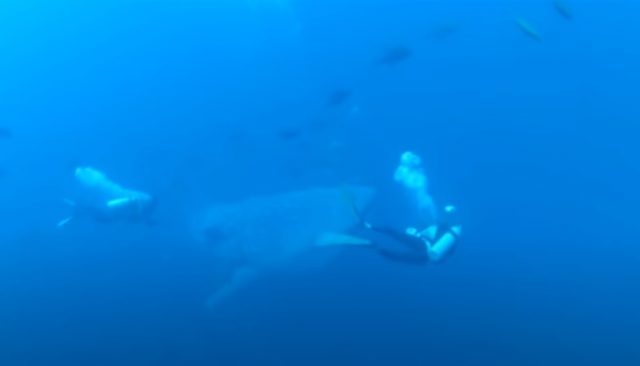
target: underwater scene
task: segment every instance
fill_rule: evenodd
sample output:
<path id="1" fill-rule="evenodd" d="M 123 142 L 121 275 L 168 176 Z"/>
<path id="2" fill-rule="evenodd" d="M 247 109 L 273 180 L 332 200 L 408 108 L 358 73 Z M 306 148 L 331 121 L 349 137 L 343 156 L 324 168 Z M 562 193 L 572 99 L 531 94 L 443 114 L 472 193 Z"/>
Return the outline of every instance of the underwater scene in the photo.
<path id="1" fill-rule="evenodd" d="M 399 366 L 550 365 L 640 365 L 640 130 L 640 2 L 632 0 L 59 0 L 9 0 L 0 2 L 0 364 L 4 366 L 395 365 Z"/>

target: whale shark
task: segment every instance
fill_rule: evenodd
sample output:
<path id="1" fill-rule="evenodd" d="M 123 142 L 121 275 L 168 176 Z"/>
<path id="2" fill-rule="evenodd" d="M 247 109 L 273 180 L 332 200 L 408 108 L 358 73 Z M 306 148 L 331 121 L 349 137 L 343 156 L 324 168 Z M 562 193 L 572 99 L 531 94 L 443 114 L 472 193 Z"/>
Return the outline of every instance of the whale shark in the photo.
<path id="1" fill-rule="evenodd" d="M 344 238 L 339 234 L 358 224 L 358 219 L 353 210 L 353 206 L 366 207 L 374 196 L 374 189 L 364 186 L 350 187 L 318 187 L 290 192 L 248 198 L 237 202 L 215 205 L 208 208 L 195 225 L 195 237 L 206 249 L 212 253 L 217 265 L 226 264 L 230 269 L 225 281 L 210 295 L 206 302 L 207 307 L 214 308 L 265 272 L 294 265 L 298 258 L 315 247 L 326 246 L 326 238 Z M 324 253 L 319 253 L 321 263 L 328 259 Z M 345 197 L 347 190 L 349 197 Z"/>

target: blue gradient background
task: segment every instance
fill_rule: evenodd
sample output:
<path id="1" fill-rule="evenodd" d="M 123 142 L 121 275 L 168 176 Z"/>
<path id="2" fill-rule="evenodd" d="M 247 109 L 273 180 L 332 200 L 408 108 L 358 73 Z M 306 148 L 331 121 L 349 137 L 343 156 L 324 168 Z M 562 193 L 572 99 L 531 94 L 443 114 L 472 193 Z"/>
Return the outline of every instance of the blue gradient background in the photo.
<path id="1" fill-rule="evenodd" d="M 640 79 L 640 4 L 634 1 L 571 1 L 575 19 L 562 19 L 548 0 L 515 1 L 301 0 L 288 2 L 227 0 L 157 1 L 47 1 L 21 0 L 0 3 L 0 124 L 13 129 L 13 139 L 0 141 L 0 364 L 10 365 L 640 365 L 639 229 L 638 102 Z M 207 311 L 202 304 L 217 282 L 215 262 L 190 240 L 189 223 L 206 205 L 319 184 L 363 182 L 385 190 L 400 153 L 408 148 L 422 155 L 436 201 L 457 203 L 465 228 L 464 239 L 454 256 L 441 265 L 414 268 L 388 262 L 367 251 L 347 250 L 323 269 L 287 269 L 264 276 L 216 311 Z M 77 225 L 62 233 L 53 226 L 67 211 L 61 200 L 68 190 L 75 164 L 92 164 L 127 185 L 143 188 L 160 196 L 159 225 L 153 228 Z M 391 69 L 375 62 L 387 48 L 399 45 L 410 47 L 414 56 Z M 326 96 L 344 86 L 354 93 L 345 106 L 327 108 Z M 514 17 L 523 17 L 541 32 L 542 42 L 530 40 L 515 26 Z M 460 29 L 446 40 L 427 37 L 440 24 L 456 24 Z M 279 131 L 293 127 L 310 132 L 294 142 L 279 138 Z"/>

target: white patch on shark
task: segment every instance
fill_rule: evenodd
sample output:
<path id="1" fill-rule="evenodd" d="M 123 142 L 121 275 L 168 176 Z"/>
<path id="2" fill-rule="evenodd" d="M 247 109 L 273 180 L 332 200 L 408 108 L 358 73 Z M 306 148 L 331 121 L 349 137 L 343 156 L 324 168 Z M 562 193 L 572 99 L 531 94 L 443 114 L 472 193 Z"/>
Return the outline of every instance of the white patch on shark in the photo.
<path id="1" fill-rule="evenodd" d="M 212 294 L 207 301 L 208 307 L 215 307 L 238 289 L 249 283 L 257 276 L 271 269 L 292 266 L 301 255 L 317 245 L 319 239 L 328 232 L 338 233 L 345 231 L 358 223 L 350 201 L 345 196 L 345 188 L 333 187 L 331 188 L 316 188 L 268 196 L 250 198 L 236 203 L 213 206 L 209 208 L 195 227 L 196 237 L 213 253 L 219 263 L 231 263 L 232 271 L 227 281 Z M 373 197 L 373 189 L 366 187 L 349 187 L 348 191 L 357 205 L 364 208 Z"/>

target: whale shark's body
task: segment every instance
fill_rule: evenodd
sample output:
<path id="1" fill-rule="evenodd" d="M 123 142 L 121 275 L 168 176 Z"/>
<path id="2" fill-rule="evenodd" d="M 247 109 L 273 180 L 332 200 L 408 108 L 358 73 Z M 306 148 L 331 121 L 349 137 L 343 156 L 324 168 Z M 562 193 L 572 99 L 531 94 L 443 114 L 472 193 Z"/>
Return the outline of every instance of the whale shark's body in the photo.
<path id="1" fill-rule="evenodd" d="M 209 307 L 214 307 L 235 291 L 265 271 L 293 264 L 300 255 L 317 245 L 319 240 L 326 237 L 326 233 L 337 233 L 342 232 L 357 224 L 357 219 L 352 210 L 352 202 L 362 208 L 373 198 L 373 189 L 366 187 L 348 187 L 353 202 L 344 197 L 345 188 L 333 187 L 331 188 L 316 188 L 267 196 L 251 198 L 235 203 L 210 207 L 196 226 L 196 235 L 214 254 L 218 261 L 231 263 L 232 270 L 227 281 L 210 296 L 207 302 Z"/>

